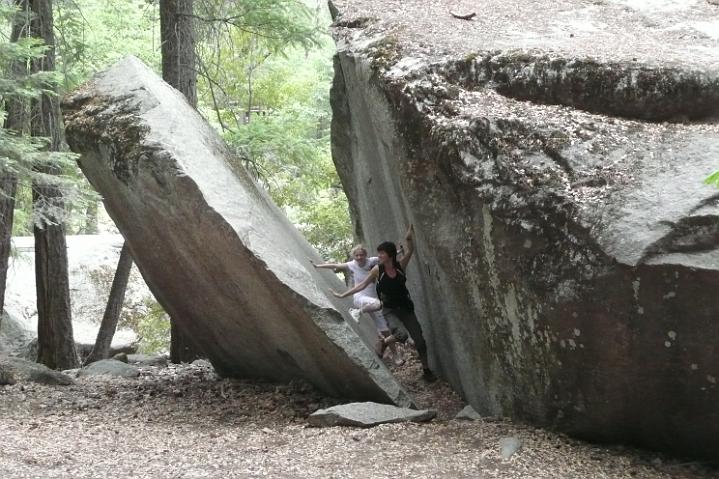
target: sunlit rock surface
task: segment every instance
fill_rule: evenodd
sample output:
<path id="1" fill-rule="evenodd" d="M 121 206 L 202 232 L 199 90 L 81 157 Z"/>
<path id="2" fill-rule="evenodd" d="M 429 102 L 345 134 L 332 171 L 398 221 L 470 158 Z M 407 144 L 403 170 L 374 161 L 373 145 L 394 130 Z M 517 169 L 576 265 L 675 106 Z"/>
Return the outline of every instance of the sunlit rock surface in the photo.
<path id="1" fill-rule="evenodd" d="M 416 226 L 417 258 L 408 273 L 434 367 L 483 415 L 507 415 L 598 441 L 625 441 L 710 458 L 719 457 L 719 303 L 715 297 L 719 282 L 719 194 L 702 180 L 719 166 L 719 8 L 703 0 L 489 1 L 349 0 L 332 2 L 338 50 L 333 91 L 333 155 L 351 204 L 357 232 L 370 244 L 398 237 L 410 221 Z M 470 21 L 454 18 L 449 12 L 478 14 Z"/>
<path id="2" fill-rule="evenodd" d="M 117 234 L 102 234 L 98 235 L 76 235 L 66 236 L 74 338 L 77 345 L 85 345 L 85 349 L 94 345 L 101 320 L 103 316 L 123 241 L 122 236 Z M 4 349 L 9 353 L 19 354 L 37 334 L 37 301 L 36 297 L 34 237 L 14 237 L 12 241 L 14 253 L 10 258 L 5 299 L 5 310 L 14 319 L 6 325 L 4 320 L 0 330 L 0 352 Z M 147 314 L 148 303 L 153 301 L 153 297 L 136 268 L 132 269 L 123 305 L 122 316 L 127 319 Z M 112 347 L 116 349 L 127 348 L 138 341 L 134 332 L 121 324 L 113 338 Z"/>
<path id="3" fill-rule="evenodd" d="M 106 209 L 124 235 L 140 270 L 156 298 L 222 375 L 287 380 L 303 377 L 334 396 L 407 404 L 411 401 L 371 350 L 354 334 L 327 295 L 328 287 L 343 287 L 331 272 L 319 273 L 309 263 L 320 259 L 282 213 L 242 168 L 230 169 L 231 155 L 210 125 L 186 103 L 182 95 L 170 87 L 137 59 L 130 57 L 102 73 L 65 100 L 64 105 L 68 141 L 74 151 L 82 153 L 81 168 L 95 188 L 103 195 Z"/>

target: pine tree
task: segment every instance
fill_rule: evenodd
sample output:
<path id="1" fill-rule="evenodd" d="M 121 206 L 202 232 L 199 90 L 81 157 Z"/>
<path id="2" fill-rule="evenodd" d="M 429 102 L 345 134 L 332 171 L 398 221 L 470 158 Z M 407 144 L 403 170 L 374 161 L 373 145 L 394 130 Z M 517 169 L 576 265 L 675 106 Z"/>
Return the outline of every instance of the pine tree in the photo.
<path id="1" fill-rule="evenodd" d="M 32 184 L 33 208 L 45 211 L 44 219 L 34 226 L 36 280 L 38 315 L 38 361 L 51 368 L 60 369 L 70 369 L 79 366 L 73 334 L 68 272 L 67 251 L 63 221 L 64 205 L 62 191 L 56 181 L 62 170 L 51 154 L 44 163 L 35 163 L 36 176 Z M 48 149 L 51 153 L 60 151 L 62 140 L 61 118 L 57 97 L 48 92 L 43 92 L 40 97 L 32 102 L 31 113 L 31 134 L 36 137 L 49 138 Z M 31 72 L 53 72 L 55 66 L 52 0 L 29 0 L 30 8 L 33 14 L 30 21 L 31 36 L 42 40 L 48 47 L 44 55 L 31 61 Z"/>

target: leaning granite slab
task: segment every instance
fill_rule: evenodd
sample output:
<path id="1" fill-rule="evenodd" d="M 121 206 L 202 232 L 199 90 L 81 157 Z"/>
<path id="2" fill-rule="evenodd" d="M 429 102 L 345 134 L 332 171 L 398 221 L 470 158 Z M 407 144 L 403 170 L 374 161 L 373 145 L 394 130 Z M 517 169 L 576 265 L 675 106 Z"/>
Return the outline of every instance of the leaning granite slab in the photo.
<path id="1" fill-rule="evenodd" d="M 428 422 L 436 416 L 436 411 L 430 410 L 418 410 L 371 402 L 360 402 L 340 405 L 316 411 L 308 417 L 308 421 L 311 425 L 321 427 L 342 426 L 373 427 L 381 424 L 405 422 Z"/>
<path id="2" fill-rule="evenodd" d="M 102 194 L 106 208 L 125 238 L 135 260 L 152 293 L 197 349 L 205 353 L 219 374 L 226 376 L 260 378 L 284 381 L 302 377 L 333 396 L 409 405 L 412 401 L 370 349 L 345 322 L 338 308 L 327 296 L 328 287 L 343 287 L 331 272 L 316 272 L 309 262 L 320 258 L 242 167 L 208 123 L 187 102 L 140 61 L 131 56 L 98 75 L 64 100 L 67 140 L 74 152 L 81 153 L 80 167 L 94 187 Z"/>
<path id="3" fill-rule="evenodd" d="M 70 385 L 74 383 L 71 377 L 60 372 L 52 370 L 42 364 L 15 357 L 0 356 L 0 375 L 6 375 L 7 378 L 11 379 L 10 384 L 17 382 L 31 382 L 48 385 Z"/>
<path id="4" fill-rule="evenodd" d="M 332 3 L 335 20 L 333 33 L 338 45 L 333 90 L 332 155 L 349 198 L 357 235 L 369 244 L 400 236 L 405 224 L 415 224 L 417 252 L 407 276 L 427 338 L 432 365 L 482 416 L 509 416 L 597 441 L 627 442 L 702 457 L 719 458 L 719 300 L 719 192 L 702 180 L 719 166 L 719 24 L 717 7 L 703 1 L 564 0 L 456 2 L 452 0 L 340 0 Z M 450 10 L 468 13 L 475 9 L 477 14 L 472 22 L 451 17 Z"/>
<path id="5" fill-rule="evenodd" d="M 139 369 L 135 366 L 113 359 L 106 359 L 104 360 L 96 361 L 78 371 L 77 376 L 80 377 L 96 377 L 101 376 L 123 378 L 137 378 L 140 374 Z"/>

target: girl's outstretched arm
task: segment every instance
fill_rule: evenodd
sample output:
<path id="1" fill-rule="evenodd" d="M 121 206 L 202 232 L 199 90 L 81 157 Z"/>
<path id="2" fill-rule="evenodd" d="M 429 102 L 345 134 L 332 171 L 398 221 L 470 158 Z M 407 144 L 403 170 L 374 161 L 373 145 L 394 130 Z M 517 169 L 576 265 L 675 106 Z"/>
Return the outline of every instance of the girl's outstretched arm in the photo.
<path id="1" fill-rule="evenodd" d="M 343 271 L 347 271 L 348 269 L 347 263 L 323 263 L 317 264 L 310 260 L 310 262 L 315 269 L 332 269 L 336 271 L 339 270 Z"/>

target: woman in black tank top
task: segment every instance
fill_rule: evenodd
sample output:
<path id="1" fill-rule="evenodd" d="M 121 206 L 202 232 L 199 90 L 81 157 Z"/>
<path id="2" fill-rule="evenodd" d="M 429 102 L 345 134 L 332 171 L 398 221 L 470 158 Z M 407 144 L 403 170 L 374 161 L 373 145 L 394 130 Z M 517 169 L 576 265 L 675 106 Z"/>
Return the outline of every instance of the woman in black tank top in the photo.
<path id="1" fill-rule="evenodd" d="M 395 276 L 393 277 L 386 272 L 384 264 L 379 264 L 379 278 L 376 284 L 377 293 L 384 307 L 389 308 L 405 308 L 414 312 L 414 305 L 411 300 L 408 289 L 406 287 L 406 277 L 400 265 L 398 263 L 394 265 Z M 384 243 L 381 246 L 387 247 Z"/>
<path id="2" fill-rule="evenodd" d="M 394 316 L 403 324 L 412 338 L 418 351 L 423 368 L 423 379 L 433 382 L 436 378 L 428 366 L 427 348 L 420 324 L 414 312 L 414 305 L 410 298 L 406 283 L 405 270 L 414 252 L 413 237 L 413 227 L 411 224 L 405 237 L 407 244 L 407 251 L 398 262 L 397 257 L 397 249 L 395 244 L 391 242 L 384 242 L 377 247 L 379 264 L 372 269 L 366 279 L 351 289 L 342 293 L 330 290 L 336 297 L 343 298 L 363 289 L 375 280 L 378 296 L 382 302 L 384 316 Z M 387 346 L 398 339 L 393 335 L 385 338 L 382 342 L 379 354 Z"/>

